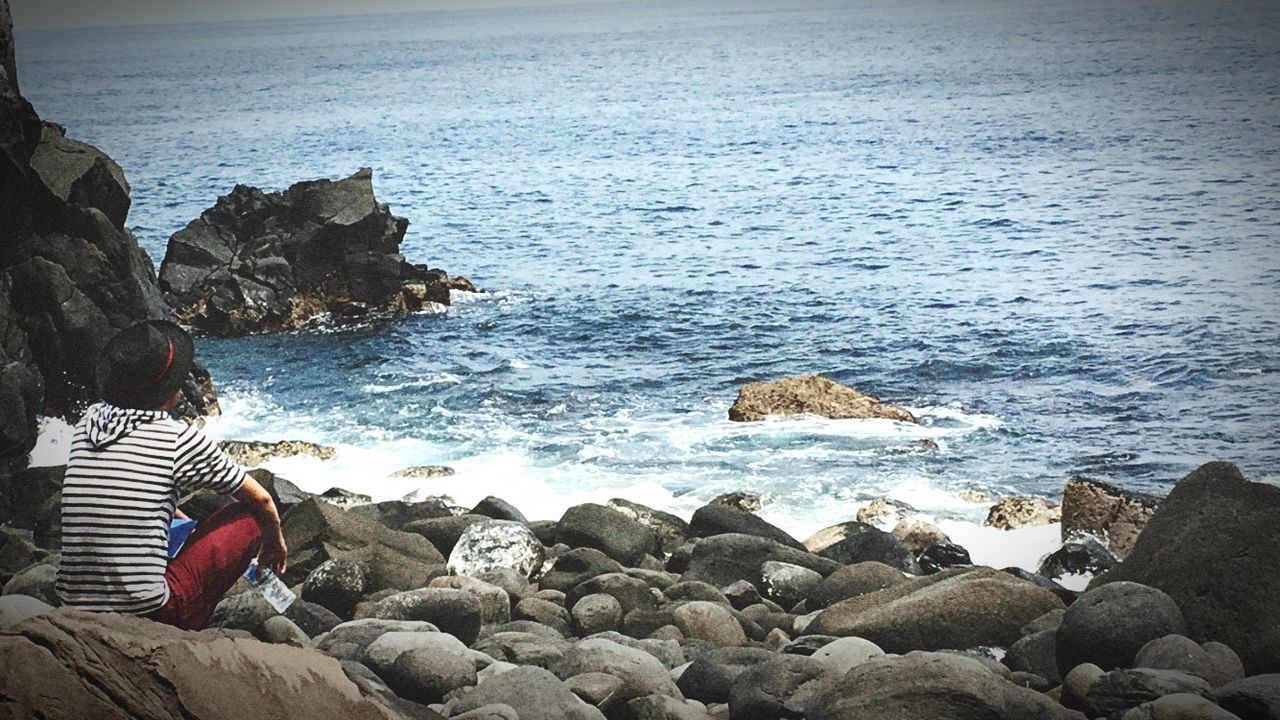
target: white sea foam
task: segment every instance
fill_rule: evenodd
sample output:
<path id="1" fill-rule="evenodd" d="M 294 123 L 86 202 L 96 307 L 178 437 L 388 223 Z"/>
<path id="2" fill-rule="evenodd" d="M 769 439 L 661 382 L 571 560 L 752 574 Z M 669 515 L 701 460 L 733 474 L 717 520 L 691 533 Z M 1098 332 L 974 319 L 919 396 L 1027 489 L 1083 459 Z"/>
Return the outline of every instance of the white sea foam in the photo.
<path id="1" fill-rule="evenodd" d="M 463 379 L 459 376 L 449 372 L 443 372 L 401 383 L 381 384 L 367 384 L 362 387 L 362 391 L 372 394 L 382 394 L 393 393 L 401 390 L 413 388 L 427 388 L 442 385 L 453 385 L 461 383 Z"/>
<path id="2" fill-rule="evenodd" d="M 73 427 L 60 418 L 52 417 L 41 417 L 38 422 L 38 431 L 37 442 L 30 455 L 29 464 L 38 467 L 66 465 L 69 455 L 71 442 L 74 431 Z"/>

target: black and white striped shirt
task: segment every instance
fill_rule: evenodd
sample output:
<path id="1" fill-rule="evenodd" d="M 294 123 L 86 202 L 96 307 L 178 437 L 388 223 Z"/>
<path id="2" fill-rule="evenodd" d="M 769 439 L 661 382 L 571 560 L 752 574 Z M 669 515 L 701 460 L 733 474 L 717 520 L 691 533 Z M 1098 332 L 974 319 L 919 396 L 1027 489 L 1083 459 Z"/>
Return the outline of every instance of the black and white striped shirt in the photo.
<path id="1" fill-rule="evenodd" d="M 170 594 L 164 576 L 168 561 L 168 535 L 179 494 L 202 488 L 230 495 L 242 486 L 246 474 L 201 429 L 173 419 L 163 411 L 123 409 L 103 402 L 90 407 L 76 427 L 62 490 L 62 553 L 55 591 L 65 604 L 89 610 L 144 614 L 165 605 Z"/>

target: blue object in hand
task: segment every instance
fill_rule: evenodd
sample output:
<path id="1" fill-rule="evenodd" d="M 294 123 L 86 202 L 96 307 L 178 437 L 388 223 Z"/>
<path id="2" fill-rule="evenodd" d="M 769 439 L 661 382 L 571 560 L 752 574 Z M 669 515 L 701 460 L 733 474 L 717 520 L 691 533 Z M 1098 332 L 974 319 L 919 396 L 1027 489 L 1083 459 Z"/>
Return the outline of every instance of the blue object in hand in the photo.
<path id="1" fill-rule="evenodd" d="M 188 537 L 195 528 L 197 521 L 190 519 L 180 519 L 176 518 L 171 521 L 168 542 L 168 554 L 170 558 L 174 557 L 182 547 Z"/>

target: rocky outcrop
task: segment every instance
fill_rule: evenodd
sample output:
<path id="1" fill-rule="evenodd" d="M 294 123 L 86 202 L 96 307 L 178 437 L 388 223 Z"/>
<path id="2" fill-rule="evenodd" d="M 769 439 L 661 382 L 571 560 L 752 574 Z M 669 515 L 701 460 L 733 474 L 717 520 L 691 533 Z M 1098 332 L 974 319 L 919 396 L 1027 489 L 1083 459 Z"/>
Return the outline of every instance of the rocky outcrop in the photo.
<path id="1" fill-rule="evenodd" d="M 1157 497 L 1131 492 L 1104 482 L 1082 477 L 1073 477 L 1064 485 L 1061 509 L 1061 533 L 1064 541 L 1079 534 L 1087 534 L 1099 538 L 1117 558 L 1123 559 L 1128 555 L 1141 532 L 1160 503 Z"/>
<path id="2" fill-rule="evenodd" d="M 1239 654 L 1249 674 L 1280 671 L 1280 593 L 1280 574 L 1275 570 L 1280 551 L 1280 486 L 1247 481 L 1233 464 L 1217 462 L 1204 465 L 1180 480 L 1147 523 L 1125 562 L 1093 581 L 1095 585 L 1127 580 L 1155 587 L 1172 597 L 1186 619 L 1186 635 L 1199 642 L 1213 640 L 1225 643 Z"/>
<path id="3" fill-rule="evenodd" d="M 26 621 L 0 636 L 0 711 L 8 716 L 74 720 L 85 718 L 144 718 L 158 720 L 179 717 L 213 720 L 221 718 L 282 718 L 295 716 L 301 707 L 315 720 L 390 720 L 398 716 L 384 706 L 363 697 L 336 661 L 315 651 L 202 633 L 186 632 L 137 618 L 62 610 Z"/>
<path id="4" fill-rule="evenodd" d="M 120 166 L 104 153 L 92 146 L 66 137 L 65 129 L 53 123 L 44 123 L 39 143 L 30 161 L 31 166 L 45 186 L 58 198 L 66 203 L 100 210 L 115 228 L 123 229 L 131 203 L 129 185 Z"/>
<path id="5" fill-rule="evenodd" d="M 220 448 L 242 466 L 255 467 L 271 459 L 298 456 L 309 456 L 324 460 L 331 459 L 336 453 L 336 448 L 303 441 L 281 441 L 273 442 L 251 441 L 224 441 L 219 444 Z"/>
<path id="6" fill-rule="evenodd" d="M 833 419 L 856 419 L 879 418 L 912 423 L 917 422 L 915 417 L 907 410 L 882 403 L 876 398 L 817 375 L 809 375 L 768 382 L 749 383 L 741 388 L 737 398 L 729 410 L 729 419 L 735 421 L 758 421 L 770 416 L 783 416 L 803 414 L 817 415 Z"/>
<path id="7" fill-rule="evenodd" d="M 160 286 L 178 318 L 217 336 L 302 328 L 323 316 L 340 321 L 401 314 L 421 309 L 429 303 L 449 304 L 450 281 L 444 272 L 408 263 L 398 251 L 409 221 L 396 216 L 373 196 L 372 171 L 365 167 L 346 179 L 298 182 L 283 192 L 268 193 L 240 184 L 171 238 L 160 272 Z"/>
<path id="8" fill-rule="evenodd" d="M 984 524 L 998 529 L 1009 530 L 1044 525 L 1060 521 L 1060 508 L 1042 498 L 1017 496 L 1002 499 L 990 509 Z"/>

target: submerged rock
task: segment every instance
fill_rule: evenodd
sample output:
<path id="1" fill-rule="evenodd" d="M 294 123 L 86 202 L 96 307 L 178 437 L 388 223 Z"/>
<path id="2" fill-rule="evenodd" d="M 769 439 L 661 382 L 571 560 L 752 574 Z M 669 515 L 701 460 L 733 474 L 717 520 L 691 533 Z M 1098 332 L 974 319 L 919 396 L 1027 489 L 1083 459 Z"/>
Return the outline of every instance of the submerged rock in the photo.
<path id="1" fill-rule="evenodd" d="M 749 383 L 741 388 L 738 396 L 729 411 L 729 419 L 735 421 L 758 421 L 770 416 L 781 416 L 801 414 L 812 414 L 834 419 L 855 419 L 882 418 L 903 422 L 916 423 L 916 418 L 907 410 L 882 403 L 876 398 L 817 375 L 786 378 L 778 381 Z"/>

